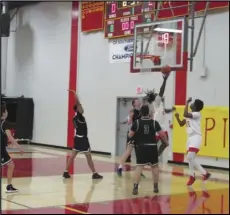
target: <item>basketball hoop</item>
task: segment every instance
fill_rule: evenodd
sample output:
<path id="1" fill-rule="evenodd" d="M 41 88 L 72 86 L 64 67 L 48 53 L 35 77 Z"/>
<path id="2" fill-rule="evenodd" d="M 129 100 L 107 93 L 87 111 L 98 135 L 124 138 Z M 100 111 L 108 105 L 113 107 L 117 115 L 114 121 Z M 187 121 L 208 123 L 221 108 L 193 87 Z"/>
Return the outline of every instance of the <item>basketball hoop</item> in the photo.
<path id="1" fill-rule="evenodd" d="M 143 60 L 151 60 L 154 65 L 161 65 L 161 57 L 157 55 L 146 55 L 140 56 L 140 55 L 136 57 L 140 59 L 140 62 L 137 63 L 143 62 Z"/>
<path id="2" fill-rule="evenodd" d="M 161 68 L 169 64 L 168 62 L 170 57 L 172 57 L 167 54 L 173 52 L 172 50 L 174 46 L 175 42 L 175 40 L 174 35 L 170 32 L 162 32 L 154 31 L 156 32 L 151 32 L 152 36 L 152 40 L 149 45 L 148 53 L 146 54 L 142 51 L 143 49 L 146 45 L 145 36 L 141 35 L 141 37 L 139 41 L 140 45 L 144 47 L 140 50 L 140 51 L 139 55 L 136 55 L 136 63 L 140 65 L 141 72 L 150 71 L 152 67 L 153 68 L 159 68 L 155 70 L 161 72 Z"/>

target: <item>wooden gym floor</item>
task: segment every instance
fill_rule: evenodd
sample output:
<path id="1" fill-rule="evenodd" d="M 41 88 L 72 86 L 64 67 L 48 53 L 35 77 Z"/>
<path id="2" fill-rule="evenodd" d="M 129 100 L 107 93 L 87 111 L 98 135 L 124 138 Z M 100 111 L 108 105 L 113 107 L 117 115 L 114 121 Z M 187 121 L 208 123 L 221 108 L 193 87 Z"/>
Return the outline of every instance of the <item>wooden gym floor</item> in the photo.
<path id="1" fill-rule="evenodd" d="M 157 196 L 152 193 L 151 173 L 147 168 L 144 173 L 146 178 L 141 180 L 140 189 L 140 193 L 138 197 L 131 196 L 132 188 L 132 174 L 134 169 L 133 165 L 126 165 L 126 170 L 122 178 L 118 178 L 116 174 L 117 160 L 103 156 L 94 155 L 95 165 L 99 173 L 103 174 L 104 178 L 102 181 L 92 181 L 90 172 L 83 154 L 75 160 L 73 168 L 71 170 L 74 175 L 71 179 L 63 179 L 62 174 L 70 151 L 30 146 L 26 146 L 26 153 L 22 156 L 16 153 L 11 154 L 16 164 L 14 184 L 19 190 L 19 194 L 6 194 L 5 191 L 6 182 L 5 178 L 7 169 L 3 169 L 2 193 L 1 205 L 2 205 L 2 214 L 92 214 L 172 214 L 203 214 L 207 213 L 218 214 L 229 214 L 229 172 L 225 171 L 210 170 L 212 174 L 212 179 L 205 184 L 201 180 L 197 180 L 193 187 L 194 192 L 189 191 L 185 185 L 188 178 L 188 171 L 187 167 L 177 166 L 171 165 L 161 166 L 161 177 L 160 192 Z M 206 189 L 208 193 L 202 191 Z"/>

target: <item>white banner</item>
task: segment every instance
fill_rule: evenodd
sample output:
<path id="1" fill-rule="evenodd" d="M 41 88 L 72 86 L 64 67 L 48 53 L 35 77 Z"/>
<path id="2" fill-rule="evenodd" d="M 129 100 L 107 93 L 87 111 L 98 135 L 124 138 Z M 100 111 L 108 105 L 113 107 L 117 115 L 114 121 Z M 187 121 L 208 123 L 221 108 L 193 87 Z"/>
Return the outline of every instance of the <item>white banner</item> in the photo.
<path id="1" fill-rule="evenodd" d="M 130 58 L 133 54 L 134 47 L 133 45 L 134 39 L 120 39 L 116 40 L 111 40 L 109 43 L 109 62 L 112 63 L 119 63 L 130 62 Z"/>

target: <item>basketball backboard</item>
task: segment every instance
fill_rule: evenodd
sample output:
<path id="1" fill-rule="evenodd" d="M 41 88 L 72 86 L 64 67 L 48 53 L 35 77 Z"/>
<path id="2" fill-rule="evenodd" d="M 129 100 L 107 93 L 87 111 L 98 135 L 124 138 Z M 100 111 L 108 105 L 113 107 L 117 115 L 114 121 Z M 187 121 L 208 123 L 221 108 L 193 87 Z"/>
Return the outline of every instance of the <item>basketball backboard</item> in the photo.
<path id="1" fill-rule="evenodd" d="M 139 24 L 135 26 L 134 37 L 134 50 L 132 62 L 133 63 L 132 67 L 135 71 L 134 72 L 139 70 L 144 71 L 160 71 L 162 67 L 168 65 L 174 70 L 180 69 L 184 67 L 185 61 L 183 53 L 187 51 L 187 40 L 188 36 L 187 29 L 187 22 L 186 18 L 179 18 L 181 19 L 165 20 L 148 23 Z"/>

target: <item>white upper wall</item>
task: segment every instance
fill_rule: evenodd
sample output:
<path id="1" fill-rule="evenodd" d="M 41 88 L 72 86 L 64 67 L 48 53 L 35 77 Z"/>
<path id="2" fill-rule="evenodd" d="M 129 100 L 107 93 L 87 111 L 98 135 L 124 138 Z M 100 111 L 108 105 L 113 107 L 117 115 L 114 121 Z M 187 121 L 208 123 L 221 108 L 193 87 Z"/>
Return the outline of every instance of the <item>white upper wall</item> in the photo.
<path id="1" fill-rule="evenodd" d="M 30 97 L 34 98 L 35 108 L 33 138 L 34 142 L 53 145 L 63 146 L 67 146 L 67 125 L 68 103 L 68 93 L 67 93 L 69 78 L 70 50 L 71 13 L 72 2 L 46 2 L 27 7 L 21 8 L 12 22 L 11 25 L 11 34 L 8 40 L 7 79 L 6 96 L 19 96 L 23 94 L 26 97 Z"/>
<path id="2" fill-rule="evenodd" d="M 193 72 L 188 72 L 187 93 L 188 96 L 198 97 L 202 98 L 207 106 L 229 106 L 229 39 L 229 12 L 222 12 L 224 13 L 211 14 L 207 16 L 206 22 L 203 33 L 201 37 L 200 43 L 198 47 L 198 51 L 194 59 L 194 63 Z M 201 25 L 202 19 L 196 19 L 195 24 L 195 43 L 197 38 L 199 31 Z M 208 75 L 204 78 L 201 77 L 201 73 L 206 70 Z M 190 43 L 189 46 L 190 49 Z"/>

